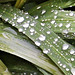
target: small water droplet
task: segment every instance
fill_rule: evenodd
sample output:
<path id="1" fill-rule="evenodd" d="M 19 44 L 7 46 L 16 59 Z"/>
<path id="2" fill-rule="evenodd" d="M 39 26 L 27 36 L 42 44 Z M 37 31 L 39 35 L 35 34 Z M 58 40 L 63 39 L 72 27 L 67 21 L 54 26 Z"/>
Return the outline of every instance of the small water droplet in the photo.
<path id="1" fill-rule="evenodd" d="M 61 66 L 64 68 L 66 68 L 66 65 Z"/>
<path id="2" fill-rule="evenodd" d="M 41 44 L 40 42 L 36 41 L 35 40 L 35 44 L 38 46 L 42 45 Z"/>
<path id="3" fill-rule="evenodd" d="M 46 12 L 46 10 L 42 10 L 42 13 L 40 14 L 45 14 Z"/>
<path id="4" fill-rule="evenodd" d="M 74 54 L 75 52 L 72 48 L 70 51 L 70 54 Z"/>
<path id="5" fill-rule="evenodd" d="M 21 28 L 19 28 L 19 32 L 23 32 L 23 29 Z"/>
<path id="6" fill-rule="evenodd" d="M 17 22 L 20 23 L 24 21 L 24 17 L 19 17 L 18 19 L 17 17 Z"/>
<path id="7" fill-rule="evenodd" d="M 38 16 L 33 17 L 36 19 L 38 19 Z"/>
<path id="8" fill-rule="evenodd" d="M 74 61 L 74 58 L 71 58 L 71 61 Z"/>
<path id="9" fill-rule="evenodd" d="M 54 16 L 54 19 L 58 18 L 56 17 L 58 16 Z"/>
<path id="10" fill-rule="evenodd" d="M 58 38 L 53 39 L 57 42 L 58 40 Z"/>
<path id="11" fill-rule="evenodd" d="M 70 32 L 67 30 L 63 30 L 62 34 L 63 33 L 68 34 Z"/>
<path id="12" fill-rule="evenodd" d="M 52 19 L 51 24 L 54 24 L 55 22 L 55 20 L 53 20 Z"/>
<path id="13" fill-rule="evenodd" d="M 32 28 L 30 30 L 30 32 L 34 33 L 32 32 L 36 31 Z"/>
<path id="14" fill-rule="evenodd" d="M 67 69 L 66 67 L 66 71 L 69 71 L 68 67 Z"/>
<path id="15" fill-rule="evenodd" d="M 69 28 L 70 27 L 70 23 L 66 25 L 66 28 Z"/>
<path id="16" fill-rule="evenodd" d="M 75 13 L 71 12 L 70 11 L 69 16 L 73 16 L 74 14 Z"/>
<path id="17" fill-rule="evenodd" d="M 40 9 L 41 7 L 42 6 L 38 6 L 37 9 Z"/>
<path id="18" fill-rule="evenodd" d="M 43 35 L 40 35 L 39 40 L 41 41 L 43 41 L 47 38 Z"/>
<path id="19" fill-rule="evenodd" d="M 50 34 L 52 32 L 48 31 L 47 30 L 47 34 Z"/>
<path id="20" fill-rule="evenodd" d="M 45 23 L 41 23 L 41 26 L 45 26 Z"/>
<path id="21" fill-rule="evenodd" d="M 61 23 L 60 22 L 59 27 L 62 27 L 64 25 Z"/>
<path id="22" fill-rule="evenodd" d="M 29 24 L 32 26 L 33 26 L 36 24 L 34 23 Z"/>
<path id="23" fill-rule="evenodd" d="M 43 53 L 48 54 L 50 51 L 51 50 L 47 50 L 45 49 L 44 48 Z"/>
<path id="24" fill-rule="evenodd" d="M 55 9 L 54 14 L 58 14 L 58 11 L 56 10 Z"/>
<path id="25" fill-rule="evenodd" d="M 67 44 L 63 44 L 62 48 L 63 50 L 67 50 L 69 47 L 69 45 Z"/>

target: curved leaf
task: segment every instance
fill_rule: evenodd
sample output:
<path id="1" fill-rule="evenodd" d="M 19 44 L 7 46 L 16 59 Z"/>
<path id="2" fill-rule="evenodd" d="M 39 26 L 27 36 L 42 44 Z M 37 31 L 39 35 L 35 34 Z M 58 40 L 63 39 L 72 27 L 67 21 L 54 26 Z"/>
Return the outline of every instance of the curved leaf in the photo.
<path id="1" fill-rule="evenodd" d="M 28 41 L 29 39 L 25 36 L 22 34 L 17 33 L 14 29 L 13 31 L 13 28 L 9 27 L 9 25 L 5 24 L 6 25 L 0 24 L 0 50 L 13 54 L 24 59 L 29 61 L 34 64 L 48 71 L 49 72 L 53 73 L 54 74 L 58 75 L 58 73 L 61 75 L 62 75 L 62 73 L 58 68 L 56 65 L 54 65 L 53 61 L 52 63 L 50 59 L 45 56 L 46 55 L 42 53 L 41 50 L 40 50 L 33 45 L 32 44 L 32 43 Z"/>
<path id="2" fill-rule="evenodd" d="M 75 48 L 71 45 L 67 43 L 64 41 L 59 37 L 52 31 L 47 27 L 42 26 L 42 24 L 38 21 L 36 20 L 27 13 L 28 12 L 24 13 L 25 12 L 21 11 L 18 9 L 11 7 L 8 6 L 10 5 L 2 5 L 4 6 L 0 7 L 0 12 L 2 20 L 3 19 L 11 24 L 12 24 L 12 26 L 16 27 L 19 31 L 20 32 L 21 32 L 26 35 L 33 41 L 34 41 L 36 45 L 40 47 L 43 51 L 43 53 L 44 53 L 50 57 L 57 65 L 65 74 L 66 75 L 75 74 L 74 72 L 75 68 L 74 69 L 75 65 L 74 63 L 75 63 L 74 59 L 75 60 Z M 74 52 L 74 53 L 70 53 L 72 52 L 74 51 Z M 8 9 L 8 10 L 5 9 L 9 8 Z M 57 61 L 56 59 L 57 57 Z"/>

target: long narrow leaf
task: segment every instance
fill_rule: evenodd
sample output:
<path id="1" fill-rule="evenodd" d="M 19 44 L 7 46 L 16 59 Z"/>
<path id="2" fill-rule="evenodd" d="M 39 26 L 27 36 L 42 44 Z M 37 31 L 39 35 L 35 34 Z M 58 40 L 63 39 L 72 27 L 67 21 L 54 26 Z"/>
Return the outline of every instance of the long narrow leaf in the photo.
<path id="1" fill-rule="evenodd" d="M 74 62 L 75 58 L 75 52 L 73 52 L 75 49 L 74 47 L 64 41 L 59 37 L 52 31 L 48 28 L 46 26 L 46 28 L 43 26 L 41 26 L 41 23 L 30 16 L 27 12 L 25 13 L 22 11 L 21 11 L 18 9 L 11 7 L 8 6 L 10 5 L 2 5 L 4 6 L 0 5 L 3 7 L 0 7 L 0 12 L 2 20 L 3 18 L 6 22 L 7 21 L 15 27 L 18 28 L 19 32 L 21 32 L 26 35 L 33 41 L 34 41 L 36 45 L 40 47 L 43 51 L 43 53 L 47 54 L 57 65 L 65 74 L 66 75 L 75 74 L 74 72 L 75 68 L 74 69 L 75 65 L 75 63 L 74 65 L 75 61 Z M 57 61 L 56 59 L 57 57 Z M 6 10 L 7 9 L 9 10 Z"/>
<path id="2" fill-rule="evenodd" d="M 10 25 L 6 25 L 0 24 L 0 50 L 13 54 L 22 58 L 29 61 L 38 66 L 48 71 L 49 72 L 54 73 L 52 74 L 58 75 L 58 74 L 62 75 L 62 74 L 58 68 L 56 68 L 58 67 L 54 65 L 51 61 L 51 60 L 46 57 L 41 51 L 42 50 L 40 50 L 34 46 L 35 45 L 29 44 L 31 43 L 27 41 L 30 39 L 26 38 L 27 37 L 22 34 L 17 33 L 17 32 L 10 27 L 8 26 Z"/>
<path id="3" fill-rule="evenodd" d="M 11 75 L 11 74 L 8 70 L 8 69 L 0 59 L 0 75 Z"/>

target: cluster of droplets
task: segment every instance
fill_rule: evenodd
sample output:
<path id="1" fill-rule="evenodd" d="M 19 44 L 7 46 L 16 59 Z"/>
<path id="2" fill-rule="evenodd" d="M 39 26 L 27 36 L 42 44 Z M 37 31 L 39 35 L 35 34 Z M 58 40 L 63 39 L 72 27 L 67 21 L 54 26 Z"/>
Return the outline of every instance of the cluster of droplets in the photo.
<path id="1" fill-rule="evenodd" d="M 25 34 L 26 32 L 30 32 L 28 33 L 30 37 L 32 35 L 34 36 L 34 33 L 36 32 L 35 25 L 36 25 L 36 21 L 34 21 L 32 19 L 30 19 L 30 16 L 28 15 L 28 13 L 24 13 L 25 17 L 21 16 L 18 15 L 18 16 L 16 15 L 16 13 L 14 13 L 15 14 L 14 19 L 12 21 L 6 18 L 6 21 L 9 21 L 9 23 L 14 23 L 12 24 L 13 26 L 19 27 L 19 32 L 23 32 Z M 37 38 L 34 38 L 35 39 L 35 43 L 37 46 L 41 46 L 42 43 L 44 43 L 44 46 L 46 45 L 47 46 L 48 44 L 47 43 L 44 43 L 46 40 L 47 39 L 47 36 L 43 34 L 37 34 L 38 36 Z M 51 40 L 50 42 L 53 42 L 51 43 L 52 45 L 49 46 L 52 47 L 52 45 L 57 45 L 60 46 L 60 44 L 58 44 L 58 42 L 60 43 L 61 42 L 62 43 L 62 41 L 59 41 L 57 37 L 51 37 L 49 36 L 50 38 L 49 40 Z M 63 50 L 63 52 L 69 49 L 70 45 L 65 43 L 65 44 L 62 44 L 62 49 L 61 50 Z M 69 71 L 69 69 L 66 67 L 66 65 L 63 65 L 61 62 L 58 62 L 59 65 L 66 69 L 66 71 Z M 43 50 L 43 53 L 48 54 L 51 51 L 50 48 L 46 49 Z M 55 19 L 58 17 L 56 16 L 58 14 L 58 11 L 57 10 L 53 11 L 55 15 Z M 74 50 L 70 50 L 70 52 L 69 52 L 71 55 L 74 55 L 75 54 L 75 51 Z M 56 22 L 55 20 L 51 20 L 51 22 L 50 22 L 51 24 L 55 24 Z M 40 24 L 40 28 L 42 26 L 44 30 L 44 26 L 46 25 L 43 23 Z M 46 10 L 42 10 L 41 14 L 45 14 L 46 13 Z M 48 34 L 48 35 L 52 33 L 49 30 L 45 33 Z M 69 28 L 71 24 L 69 23 L 66 26 L 66 28 Z M 63 25 L 62 23 L 59 24 L 59 27 L 62 27 Z M 71 61 L 74 61 L 75 59 L 74 58 L 70 58 Z M 63 32 L 67 34 L 68 32 L 65 30 Z M 69 14 L 70 16 L 72 16 L 72 13 Z M 40 9 L 41 7 L 38 7 L 37 9 Z M 36 20 L 38 17 L 35 17 Z M 14 22 L 14 19 L 17 20 Z M 19 23 L 21 26 L 19 26 Z M 55 46 L 55 48 L 58 48 Z M 16 17 L 18 17 L 16 18 Z M 53 39 L 53 38 L 55 38 Z M 52 40 L 54 40 L 52 41 Z M 4 13 L 4 12 L 3 12 Z M 2 17 L 2 16 L 1 16 Z M 63 19 L 62 19 L 63 20 Z M 33 22 L 32 21 L 33 21 Z M 16 22 L 17 22 L 17 23 Z M 39 29 L 40 30 L 40 29 Z M 27 30 L 27 31 L 26 30 Z M 26 32 L 25 31 L 26 31 Z M 30 34 L 29 33 L 30 33 Z M 52 39 L 52 40 L 51 39 Z M 50 43 L 49 43 L 50 44 Z M 67 58 L 67 57 L 66 57 Z"/>
<path id="2" fill-rule="evenodd" d="M 61 66 L 63 68 L 67 71 L 71 70 L 68 68 L 67 67 L 64 63 L 63 65 L 59 60 L 58 62 L 59 66 Z"/>

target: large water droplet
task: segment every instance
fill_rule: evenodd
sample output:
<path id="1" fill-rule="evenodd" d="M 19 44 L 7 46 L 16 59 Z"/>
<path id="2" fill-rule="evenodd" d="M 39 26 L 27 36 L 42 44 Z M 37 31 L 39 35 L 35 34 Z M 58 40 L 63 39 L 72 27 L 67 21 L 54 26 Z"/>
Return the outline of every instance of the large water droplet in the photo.
<path id="1" fill-rule="evenodd" d="M 28 28 L 29 27 L 29 23 L 24 23 L 23 26 L 24 28 Z"/>
<path id="2" fill-rule="evenodd" d="M 43 41 L 47 38 L 43 35 L 40 35 L 39 40 L 41 41 Z"/>
<path id="3" fill-rule="evenodd" d="M 19 17 L 18 19 L 17 17 L 17 22 L 20 23 L 24 21 L 24 17 Z"/>
<path id="4" fill-rule="evenodd" d="M 69 45 L 67 44 L 63 44 L 62 48 L 63 50 L 67 50 L 69 47 Z"/>

